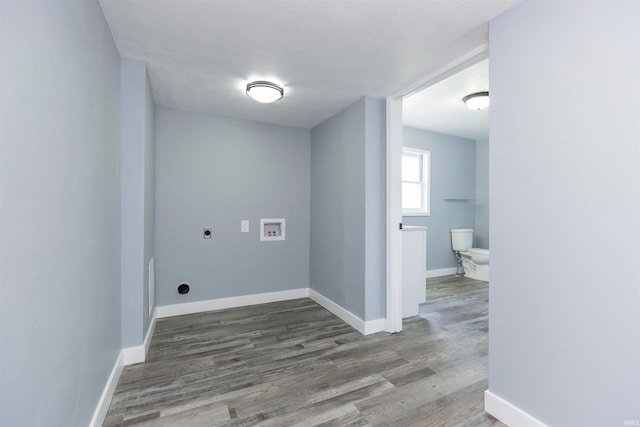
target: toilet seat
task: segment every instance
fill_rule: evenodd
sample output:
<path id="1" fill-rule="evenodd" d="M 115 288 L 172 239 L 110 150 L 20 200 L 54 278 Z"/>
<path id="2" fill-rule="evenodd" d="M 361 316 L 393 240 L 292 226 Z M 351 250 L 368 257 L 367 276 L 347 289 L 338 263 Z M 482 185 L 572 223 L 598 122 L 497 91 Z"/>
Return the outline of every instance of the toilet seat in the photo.
<path id="1" fill-rule="evenodd" d="M 489 254 L 489 250 L 488 249 L 478 248 L 472 248 L 468 250 L 472 253 L 483 254 Z"/>

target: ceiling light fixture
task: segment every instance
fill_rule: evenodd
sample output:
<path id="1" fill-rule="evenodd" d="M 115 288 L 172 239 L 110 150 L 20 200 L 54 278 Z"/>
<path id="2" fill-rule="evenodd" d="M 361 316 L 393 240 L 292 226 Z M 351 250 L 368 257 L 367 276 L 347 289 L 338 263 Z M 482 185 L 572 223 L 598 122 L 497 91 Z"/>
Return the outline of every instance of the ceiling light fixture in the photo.
<path id="1" fill-rule="evenodd" d="M 489 94 L 488 90 L 483 92 L 478 92 L 470 94 L 464 97 L 463 100 L 469 109 L 474 110 L 481 110 L 489 106 Z"/>
<path id="2" fill-rule="evenodd" d="M 260 103 L 272 103 L 282 98 L 284 93 L 283 88 L 274 83 L 266 81 L 253 81 L 255 82 L 248 83 L 246 87 L 246 92 L 248 96 Z"/>

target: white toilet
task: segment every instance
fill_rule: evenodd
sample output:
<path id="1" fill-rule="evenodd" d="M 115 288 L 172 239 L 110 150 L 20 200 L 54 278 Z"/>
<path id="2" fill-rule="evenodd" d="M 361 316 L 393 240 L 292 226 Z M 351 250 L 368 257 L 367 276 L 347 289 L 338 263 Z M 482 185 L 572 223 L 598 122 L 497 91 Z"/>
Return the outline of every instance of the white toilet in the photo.
<path id="1" fill-rule="evenodd" d="M 473 229 L 465 228 L 459 229 L 451 229 L 451 233 L 452 247 L 458 258 L 459 263 L 461 263 L 465 273 L 465 277 L 483 281 L 489 281 L 489 249 L 472 248 L 473 240 Z"/>

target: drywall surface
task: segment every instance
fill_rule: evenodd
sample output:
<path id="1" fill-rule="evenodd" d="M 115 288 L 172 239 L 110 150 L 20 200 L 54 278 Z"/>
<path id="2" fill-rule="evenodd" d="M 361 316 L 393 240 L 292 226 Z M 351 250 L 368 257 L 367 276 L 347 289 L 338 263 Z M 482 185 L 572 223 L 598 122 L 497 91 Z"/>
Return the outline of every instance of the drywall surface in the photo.
<path id="1" fill-rule="evenodd" d="M 146 335 L 151 318 L 150 312 L 154 307 L 154 300 L 149 301 L 149 286 L 153 286 L 153 283 L 149 284 L 150 269 L 150 262 L 155 253 L 155 105 L 148 75 L 149 74 L 145 73 L 145 99 L 144 122 L 145 126 L 144 131 L 144 163 L 143 165 L 144 175 L 144 264 L 142 267 L 144 272 L 143 319 L 143 330 Z"/>
<path id="2" fill-rule="evenodd" d="M 121 257 L 122 295 L 122 343 L 124 348 L 142 345 L 149 322 L 148 299 L 148 265 L 154 249 L 154 120 L 155 108 L 150 88 L 145 64 L 129 58 L 121 58 L 121 148 L 120 152 L 121 164 L 120 178 L 121 186 L 121 236 L 122 246 Z"/>
<path id="3" fill-rule="evenodd" d="M 311 254 L 310 287 L 361 318 L 365 318 L 365 113 L 365 98 L 361 99 L 311 130 Z"/>
<path id="4" fill-rule="evenodd" d="M 490 236 L 489 215 L 490 211 L 489 198 L 490 193 L 489 182 L 489 149 L 490 151 L 489 139 L 476 141 L 476 174 L 475 181 L 476 185 L 475 206 L 475 220 L 474 247 L 489 249 Z"/>
<path id="5" fill-rule="evenodd" d="M 386 308 L 386 178 L 385 174 L 386 156 L 386 111 L 384 101 L 370 97 L 365 97 L 365 316 L 364 321 L 385 317 Z"/>
<path id="6" fill-rule="evenodd" d="M 120 210 L 119 187 L 119 89 L 120 59 L 98 2 L 76 1 L 1 1 L 0 7 L 0 317 L 0 426 L 87 426 L 120 351 Z"/>
<path id="7" fill-rule="evenodd" d="M 407 127 L 403 127 L 403 146 L 431 151 L 431 200 L 429 216 L 403 216 L 403 225 L 428 226 L 427 237 L 427 270 L 432 270 L 455 267 L 457 262 L 451 246 L 450 228 L 474 228 L 475 223 L 476 162 L 475 141 L 463 138 Z"/>
<path id="8" fill-rule="evenodd" d="M 311 288 L 365 320 L 383 317 L 385 298 L 385 265 L 384 144 L 384 106 L 382 101 L 368 97 L 364 97 L 311 130 Z"/>
<path id="9" fill-rule="evenodd" d="M 309 287 L 310 131 L 301 129 L 226 118 L 210 115 L 185 112 L 157 107 L 156 112 L 156 188 L 155 230 L 156 300 L 158 305 L 165 305 Z M 284 218 L 286 222 L 286 239 L 282 241 L 260 241 L 259 226 L 260 218 Z M 190 294 L 179 295 L 176 288 L 182 281 L 191 284 Z M 241 232 L 241 220 L 250 220 L 250 232 Z M 211 227 L 212 239 L 203 239 L 203 227 Z"/>
<path id="10" fill-rule="evenodd" d="M 548 2 L 526 1 L 492 21 L 490 32 L 492 110 L 490 128 L 491 246 L 489 390 L 550 426 L 610 426 L 637 425 L 640 421 L 640 271 L 635 267 L 640 257 L 640 96 L 640 3 L 633 1 L 589 2 Z"/>

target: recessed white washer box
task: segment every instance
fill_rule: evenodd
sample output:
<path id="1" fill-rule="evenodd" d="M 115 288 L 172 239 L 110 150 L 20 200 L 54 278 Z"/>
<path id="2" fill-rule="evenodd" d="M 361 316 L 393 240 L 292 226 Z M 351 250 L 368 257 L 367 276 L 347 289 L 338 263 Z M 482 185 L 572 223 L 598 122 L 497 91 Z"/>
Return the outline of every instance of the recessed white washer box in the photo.
<path id="1" fill-rule="evenodd" d="M 285 240 L 285 224 L 286 222 L 284 218 L 260 218 L 260 241 L 272 241 Z"/>

